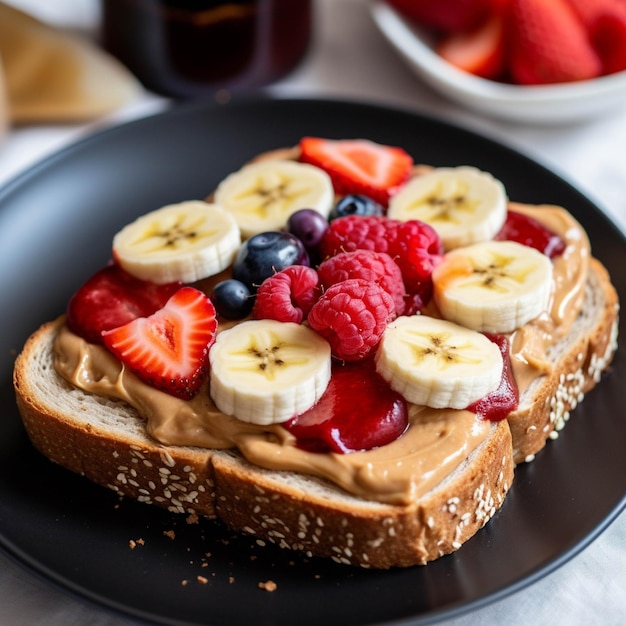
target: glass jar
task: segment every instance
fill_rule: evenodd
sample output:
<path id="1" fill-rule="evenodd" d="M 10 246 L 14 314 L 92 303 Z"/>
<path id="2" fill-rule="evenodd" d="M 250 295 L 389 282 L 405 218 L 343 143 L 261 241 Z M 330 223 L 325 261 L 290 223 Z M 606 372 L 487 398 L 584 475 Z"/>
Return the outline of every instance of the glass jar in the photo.
<path id="1" fill-rule="evenodd" d="M 219 90 L 242 91 L 264 86 L 280 78 L 296 67 L 306 54 L 312 33 L 312 0 L 102 0 L 102 43 L 105 48 L 125 64 L 148 89 L 170 97 L 187 98 L 212 94 Z"/>

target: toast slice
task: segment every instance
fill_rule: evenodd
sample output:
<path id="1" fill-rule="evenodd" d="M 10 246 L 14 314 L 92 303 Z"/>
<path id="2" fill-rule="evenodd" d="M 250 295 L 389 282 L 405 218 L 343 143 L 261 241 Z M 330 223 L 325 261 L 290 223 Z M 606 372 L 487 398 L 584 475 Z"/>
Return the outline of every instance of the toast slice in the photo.
<path id="1" fill-rule="evenodd" d="M 506 421 L 492 423 L 487 439 L 439 485 L 410 505 L 390 505 L 354 497 L 325 481 L 295 473 L 261 469 L 245 461 L 236 451 L 160 445 L 147 435 L 142 418 L 126 403 L 85 393 L 60 378 L 53 365 L 53 343 L 64 318 L 43 325 L 30 338 L 15 363 L 14 380 L 18 406 L 27 431 L 36 449 L 55 462 L 121 494 L 177 512 L 221 519 L 230 527 L 311 555 L 329 557 L 346 564 L 380 568 L 422 564 L 456 550 L 492 517 L 502 504 L 512 482 L 514 468 L 510 430 Z"/>
<path id="2" fill-rule="evenodd" d="M 573 410 L 606 370 L 617 347 L 618 296 L 603 265 L 591 257 L 586 273 L 584 301 L 569 333 L 548 348 L 549 369 L 522 389 L 518 409 L 502 421 L 490 423 L 488 437 L 436 486 L 405 504 L 390 504 L 354 496 L 333 483 L 304 473 L 264 469 L 247 461 L 236 449 L 219 450 L 187 446 L 160 444 L 148 434 L 142 417 L 126 402 L 91 394 L 74 387 L 58 374 L 53 363 L 54 341 L 64 322 L 62 317 L 41 327 L 28 340 L 14 367 L 14 382 L 19 410 L 34 446 L 53 461 L 125 496 L 179 513 L 218 518 L 233 528 L 310 555 L 329 557 L 341 563 L 374 568 L 402 567 L 426 563 L 457 549 L 472 536 L 501 508 L 512 482 L 516 464 L 533 459 L 550 438 L 556 438 Z M 297 159 L 298 147 L 261 154 L 256 159 Z M 430 170 L 430 166 L 417 166 L 414 175 Z M 588 248 L 579 254 L 587 261 Z"/>
<path id="3" fill-rule="evenodd" d="M 536 380 L 521 396 L 519 409 L 506 420 L 492 423 L 488 437 L 467 459 L 431 491 L 407 505 L 385 504 L 352 496 L 327 481 L 292 472 L 268 470 L 250 464 L 235 450 L 214 450 L 184 446 L 163 446 L 148 436 L 139 413 L 122 401 L 89 394 L 72 386 L 56 372 L 53 363 L 53 342 L 64 321 L 63 317 L 44 325 L 30 337 L 15 363 L 14 382 L 18 406 L 30 439 L 39 451 L 53 461 L 123 495 L 179 513 L 220 519 L 230 527 L 311 555 L 329 557 L 341 563 L 376 568 L 402 567 L 425 563 L 455 550 L 472 536 L 499 510 L 511 485 L 516 463 L 530 460 L 565 424 L 567 417 L 608 366 L 617 345 L 618 298 L 605 269 L 597 260 L 591 259 L 584 304 L 570 334 L 553 347 L 550 356 L 553 360 L 552 372 Z"/>

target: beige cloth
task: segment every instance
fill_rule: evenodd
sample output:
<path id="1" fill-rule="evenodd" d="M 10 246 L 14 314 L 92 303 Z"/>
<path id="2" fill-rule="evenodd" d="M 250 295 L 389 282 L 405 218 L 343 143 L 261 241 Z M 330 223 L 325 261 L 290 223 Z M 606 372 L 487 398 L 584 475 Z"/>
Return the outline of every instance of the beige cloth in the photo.
<path id="1" fill-rule="evenodd" d="M 74 33 L 55 28 L 19 10 L 0 2 L 0 122 L 6 128 L 9 124 L 87 121 L 108 113 L 137 97 L 141 90 L 139 83 L 126 68 L 88 39 Z"/>

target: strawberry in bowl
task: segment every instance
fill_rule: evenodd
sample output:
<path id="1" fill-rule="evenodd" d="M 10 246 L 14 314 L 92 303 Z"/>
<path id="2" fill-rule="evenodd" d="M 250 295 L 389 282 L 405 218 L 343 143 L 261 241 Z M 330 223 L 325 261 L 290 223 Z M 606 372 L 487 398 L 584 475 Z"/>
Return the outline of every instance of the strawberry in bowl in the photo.
<path id="1" fill-rule="evenodd" d="M 403 0 L 380 0 L 372 5 L 372 16 L 381 33 L 420 78 L 447 97 L 472 110 L 508 121 L 538 123 L 565 123 L 582 120 L 622 105 L 626 88 L 626 3 L 620 0 L 454 0 L 445 3 L 411 2 Z M 440 3 L 459 16 L 469 13 L 467 6 L 474 5 L 473 18 L 451 23 L 438 17 Z"/>
<path id="2" fill-rule="evenodd" d="M 448 62 L 463 70 L 485 78 L 522 85 L 554 84 L 590 79 L 626 69 L 626 3 L 612 0 L 455 0 L 445 3 L 399 0 L 387 0 L 388 4 L 409 20 L 433 33 L 435 51 Z"/>

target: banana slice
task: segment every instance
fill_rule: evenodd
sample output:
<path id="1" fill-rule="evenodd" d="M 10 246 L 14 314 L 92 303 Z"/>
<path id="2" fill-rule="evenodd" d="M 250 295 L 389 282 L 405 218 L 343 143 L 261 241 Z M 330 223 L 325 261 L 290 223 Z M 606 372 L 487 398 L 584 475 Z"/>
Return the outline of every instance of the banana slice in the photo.
<path id="1" fill-rule="evenodd" d="M 139 278 L 160 284 L 176 281 L 190 283 L 217 274 L 231 265 L 241 244 L 239 229 L 232 215 L 217 205 L 195 200 L 165 206 L 142 216 L 119 231 L 113 239 L 113 254 L 118 263 L 131 274 Z"/>
<path id="2" fill-rule="evenodd" d="M 445 408 L 462 409 L 483 397 L 498 387 L 502 376 L 503 360 L 499 348 L 484 335 L 448 321 L 421 315 L 399 317 L 387 327 L 376 354 L 376 368 L 379 374 L 399 393 L 409 402 L 434 408 Z"/>
<path id="3" fill-rule="evenodd" d="M 316 403 L 324 392 L 330 380 L 331 372 L 331 353 L 329 344 L 320 336 L 308 327 L 294 323 L 283 323 L 272 320 L 251 320 L 239 324 L 219 334 L 210 352 L 210 393 L 218 409 L 228 415 L 233 415 L 241 420 L 261 425 L 268 425 L 282 422 L 308 409 Z"/>
<path id="4" fill-rule="evenodd" d="M 334 189 L 329 175 L 321 169 L 308 164 L 285 160 L 267 160 L 247 165 L 238 171 L 231 174 L 218 185 L 214 196 L 215 202 L 224 207 L 232 213 L 241 229 L 242 237 L 247 238 L 255 234 L 266 231 L 279 230 L 284 227 L 290 215 L 299 209 L 306 208 L 314 209 L 327 218 L 334 203 Z"/>
<path id="5" fill-rule="evenodd" d="M 468 166 L 452 168 L 438 168 L 410 180 L 389 202 L 388 217 L 404 221 L 417 219 L 428 223 L 439 233 L 445 251 L 479 242 L 492 239 L 501 228 L 506 219 L 507 207 L 507 197 L 503 184 L 490 174 Z"/>
<path id="6" fill-rule="evenodd" d="M 530 247 L 512 241 L 489 241 L 454 250 L 445 255 L 442 262 L 433 270 L 434 301 L 444 318 L 478 331 L 493 333 L 509 333 L 529 322 L 548 309 L 552 288 L 552 264 L 548 257 Z"/>

